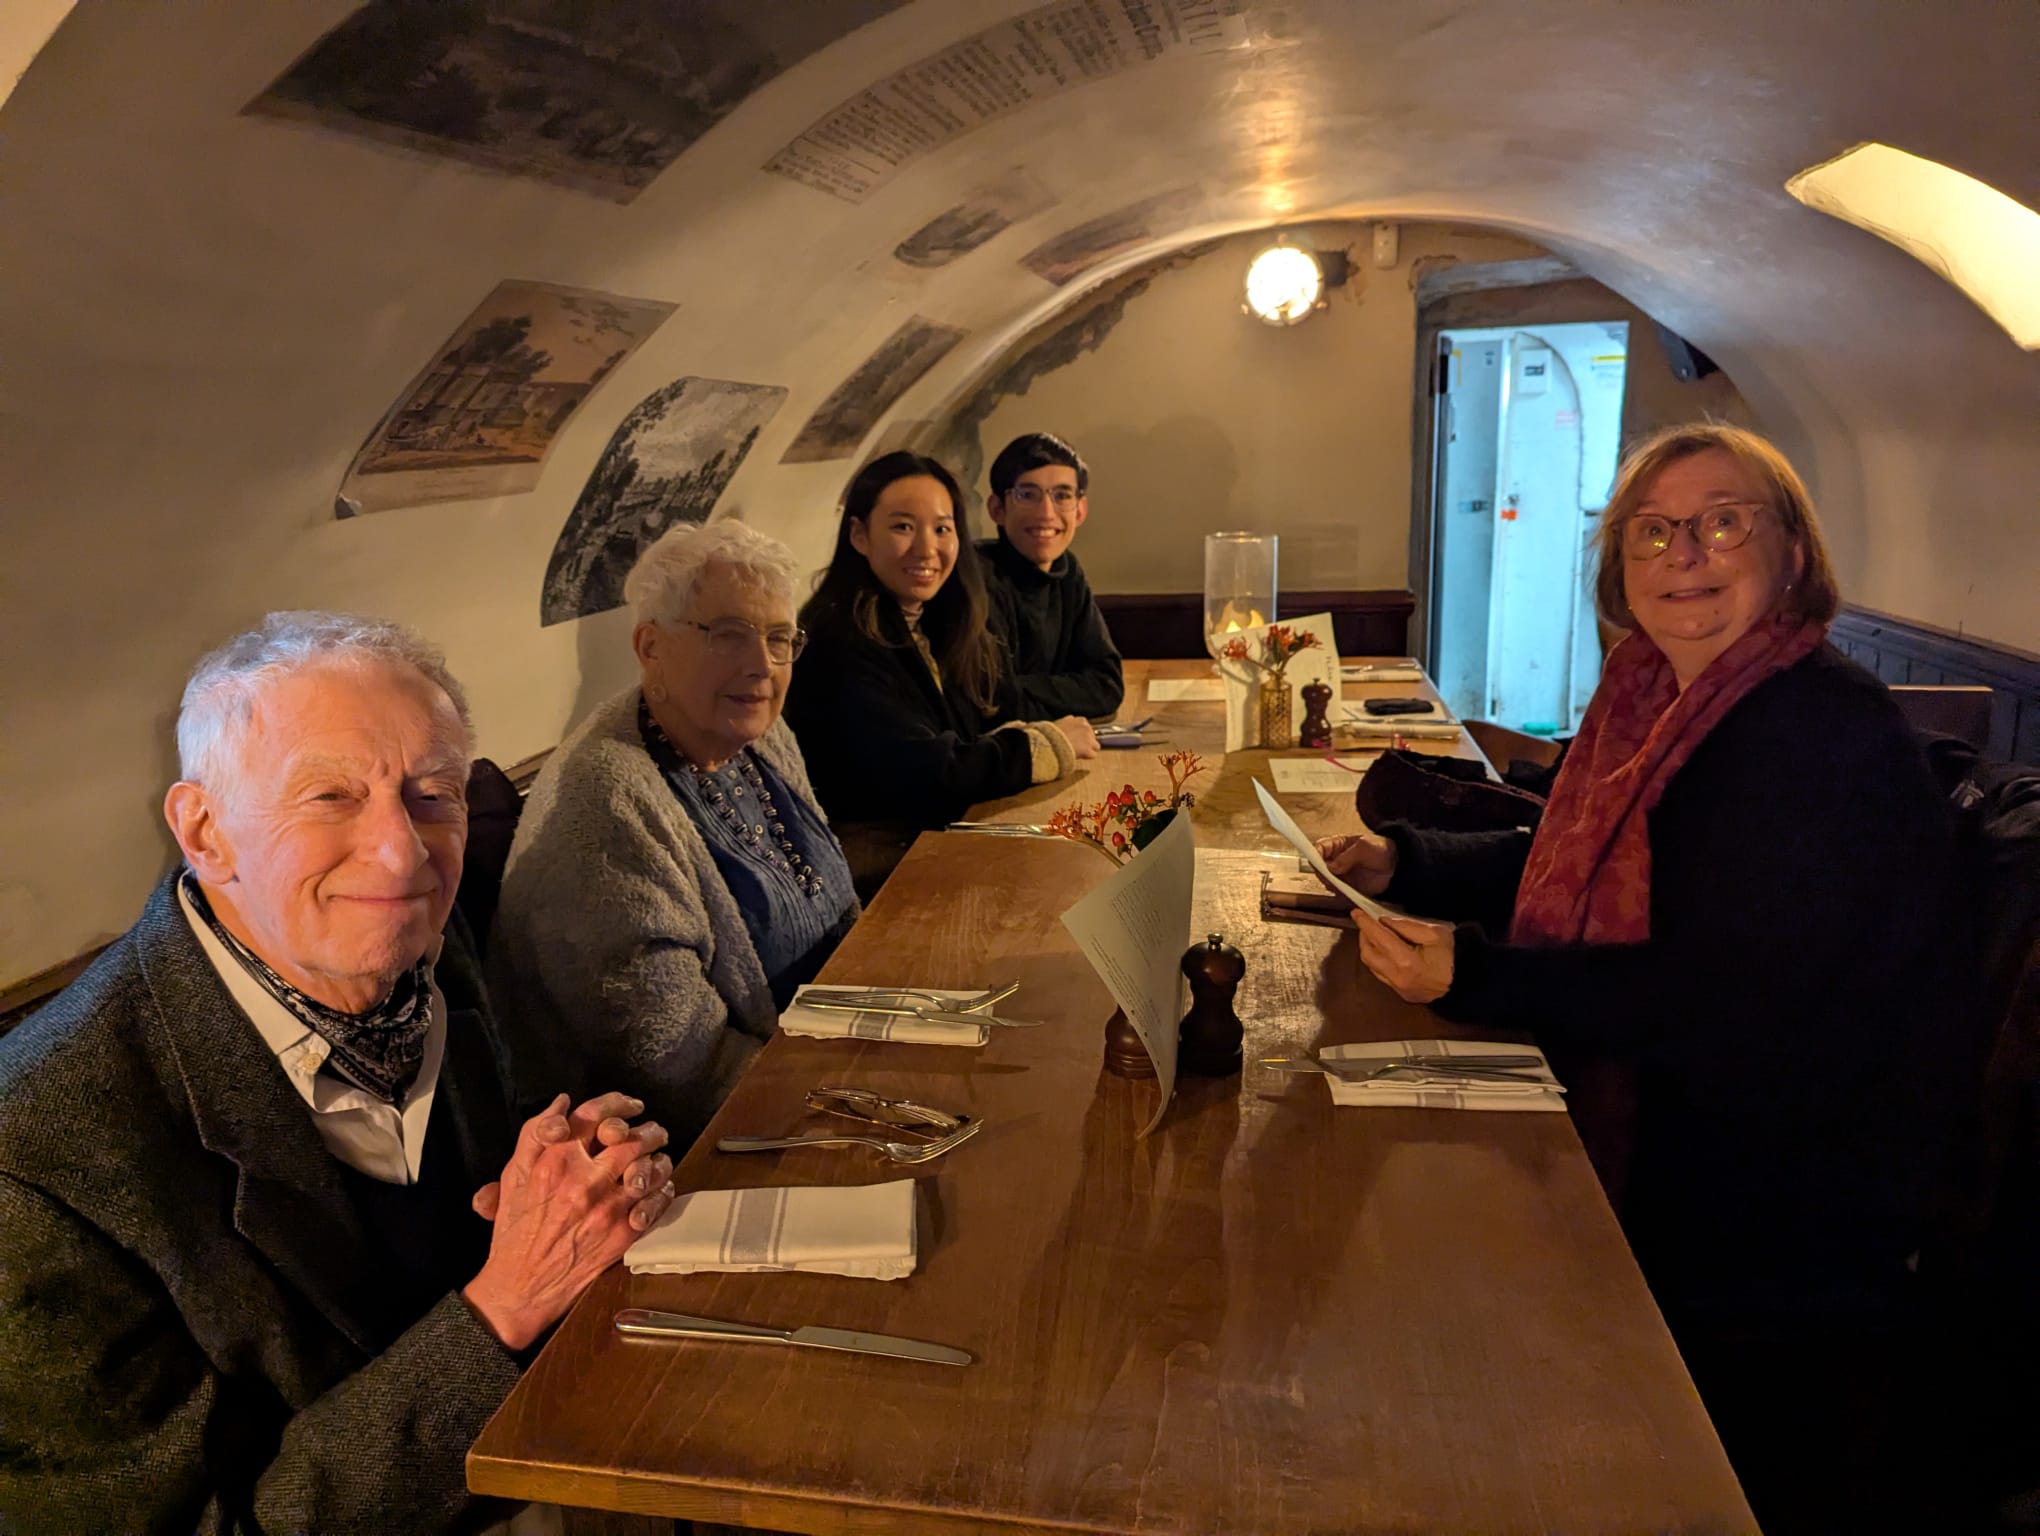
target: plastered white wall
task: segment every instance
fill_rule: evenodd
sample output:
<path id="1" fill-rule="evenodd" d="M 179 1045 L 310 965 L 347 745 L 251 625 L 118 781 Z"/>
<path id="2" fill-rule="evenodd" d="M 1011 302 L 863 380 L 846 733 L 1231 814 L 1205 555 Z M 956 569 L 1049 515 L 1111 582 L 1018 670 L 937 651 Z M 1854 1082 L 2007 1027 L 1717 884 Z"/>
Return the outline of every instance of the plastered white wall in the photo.
<path id="1" fill-rule="evenodd" d="M 1538 248 L 1506 236 L 1414 225 L 1403 231 L 1397 265 L 1385 271 L 1371 266 L 1366 224 L 1330 224 L 1296 229 L 1296 242 L 1319 249 L 1352 251 L 1352 274 L 1321 311 L 1295 327 L 1270 327 L 1241 312 L 1243 276 L 1253 254 L 1269 242 L 1262 233 L 1231 237 L 1193 261 L 1160 271 L 1099 345 L 999 403 L 979 430 L 984 464 L 1020 432 L 1052 429 L 1075 443 L 1092 471 L 1091 517 L 1079 536 L 1078 552 L 1096 590 L 1118 593 L 1202 591 L 1203 534 L 1230 527 L 1281 535 L 1281 581 L 1286 590 L 1407 587 L 1418 264 L 1443 260 L 1502 261 L 1543 254 Z"/>

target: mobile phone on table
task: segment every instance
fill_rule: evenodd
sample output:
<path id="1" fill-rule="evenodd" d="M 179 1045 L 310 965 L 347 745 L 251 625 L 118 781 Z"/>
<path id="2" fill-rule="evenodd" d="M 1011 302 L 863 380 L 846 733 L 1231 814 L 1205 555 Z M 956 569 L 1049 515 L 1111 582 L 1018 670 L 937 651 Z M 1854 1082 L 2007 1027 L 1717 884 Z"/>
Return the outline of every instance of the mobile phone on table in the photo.
<path id="1" fill-rule="evenodd" d="M 1368 715 L 1385 716 L 1427 714 L 1432 712 L 1433 706 L 1430 701 L 1412 697 L 1371 698 L 1362 702 L 1362 708 Z"/>

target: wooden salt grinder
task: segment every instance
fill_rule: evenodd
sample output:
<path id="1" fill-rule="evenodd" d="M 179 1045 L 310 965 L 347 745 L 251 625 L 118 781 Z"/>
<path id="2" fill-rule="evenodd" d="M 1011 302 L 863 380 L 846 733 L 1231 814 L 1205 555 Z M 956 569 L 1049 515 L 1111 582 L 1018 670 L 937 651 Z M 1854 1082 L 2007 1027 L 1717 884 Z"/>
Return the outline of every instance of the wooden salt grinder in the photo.
<path id="1" fill-rule="evenodd" d="M 1181 968 L 1190 985 L 1193 1002 L 1180 1027 L 1178 1067 L 1182 1073 L 1204 1076 L 1227 1076 L 1241 1071 L 1244 1028 L 1234 1008 L 1235 996 L 1246 967 L 1243 955 L 1218 933 L 1210 933 L 1205 942 L 1191 946 L 1182 957 Z"/>

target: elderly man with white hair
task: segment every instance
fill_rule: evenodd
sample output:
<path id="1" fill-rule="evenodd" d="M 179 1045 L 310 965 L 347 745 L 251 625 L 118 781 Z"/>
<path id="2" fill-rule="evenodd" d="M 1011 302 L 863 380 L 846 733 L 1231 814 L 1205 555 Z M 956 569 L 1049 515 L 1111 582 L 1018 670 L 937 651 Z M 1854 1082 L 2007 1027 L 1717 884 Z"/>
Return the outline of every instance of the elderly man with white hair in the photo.
<path id="1" fill-rule="evenodd" d="M 396 626 L 320 613 L 275 614 L 199 664 L 177 723 L 182 772 L 164 806 L 184 862 L 154 893 L 137 923 L 62 994 L 0 1043 L 0 1527 L 25 1531 L 470 1531 L 512 1511 L 481 1506 L 466 1493 L 463 1456 L 544 1333 L 672 1200 L 664 1132 L 620 1092 L 576 1104 L 563 1094 L 517 1130 L 496 1035 L 452 901 L 462 868 L 470 731 L 463 695 L 435 652 Z"/>
<path id="2" fill-rule="evenodd" d="M 661 1120 L 689 1138 L 705 1124 L 766 1038 L 797 987 L 814 976 L 858 914 L 849 868 L 814 796 L 799 747 L 780 716 L 793 664 L 806 640 L 795 621 L 795 563 L 784 545 L 732 518 L 670 529 L 641 555 L 625 584 L 640 680 L 595 709 L 547 761 L 529 795 L 510 856 L 490 949 L 491 976 L 521 1069 L 567 1085 L 625 1074 Z"/>

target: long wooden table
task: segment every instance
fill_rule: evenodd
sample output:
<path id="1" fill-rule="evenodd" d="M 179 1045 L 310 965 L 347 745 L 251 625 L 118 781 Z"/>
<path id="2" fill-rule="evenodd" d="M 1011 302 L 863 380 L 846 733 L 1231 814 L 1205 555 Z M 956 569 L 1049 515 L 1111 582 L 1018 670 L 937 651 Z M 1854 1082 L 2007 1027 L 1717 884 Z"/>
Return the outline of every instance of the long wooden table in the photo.
<path id="1" fill-rule="evenodd" d="M 1330 1043 L 1454 1033 L 1365 974 L 1350 933 L 1258 918 L 1258 872 L 1286 865 L 1251 798 L 1268 754 L 1218 752 L 1216 704 L 1140 705 L 1145 676 L 1191 673 L 1195 664 L 1132 664 L 1127 705 L 1209 760 L 1193 816 L 1199 847 L 1195 931 L 1224 931 L 1249 958 L 1237 1006 L 1249 1030 L 1243 1077 L 1183 1081 L 1159 1131 L 1136 1141 L 1157 1089 L 1100 1072 L 1103 1028 L 1114 1007 L 1058 920 L 1111 866 L 1076 844 L 948 833 L 923 836 L 823 973 L 831 983 L 976 987 L 1018 979 L 1013 1015 L 1048 1021 L 1042 1030 L 997 1030 L 982 1050 L 780 1037 L 771 1042 L 675 1175 L 680 1188 L 878 1181 L 902 1171 L 857 1150 L 718 1155 L 716 1135 L 782 1132 L 808 1122 L 801 1094 L 818 1083 L 853 1084 L 981 1116 L 984 1133 L 917 1176 L 924 1224 L 919 1272 L 894 1283 L 801 1275 L 603 1276 L 565 1322 L 470 1453 L 469 1484 L 480 1493 L 802 1532 L 1744 1532 L 1756 1524 L 1565 1115 L 1332 1108 L 1323 1082 L 1258 1068 L 1255 1057 Z M 978 1357 L 967 1369 L 742 1344 L 624 1342 L 609 1323 L 627 1305 L 787 1326 L 813 1322 L 946 1342 Z M 1124 783 L 1164 783 L 1151 752 L 1113 752 L 1078 777 L 983 809 L 983 815 L 1031 821 Z M 1350 804 L 1293 802 L 1307 826 L 1351 826 Z"/>

